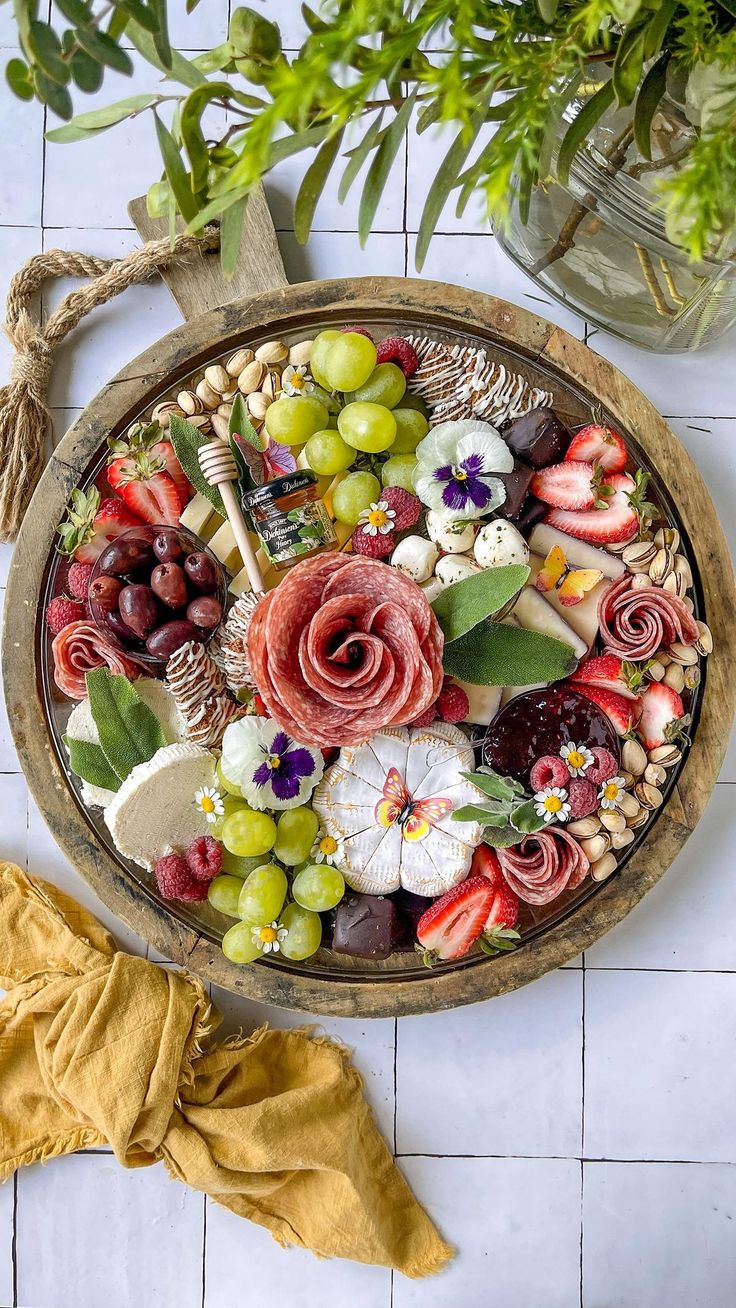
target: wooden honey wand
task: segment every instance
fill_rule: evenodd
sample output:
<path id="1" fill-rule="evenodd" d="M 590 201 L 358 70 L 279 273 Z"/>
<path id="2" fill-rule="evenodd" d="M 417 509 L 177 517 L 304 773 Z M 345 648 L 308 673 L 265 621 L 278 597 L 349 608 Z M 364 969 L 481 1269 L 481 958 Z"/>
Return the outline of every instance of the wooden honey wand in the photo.
<path id="1" fill-rule="evenodd" d="M 246 524 L 232 484 L 238 480 L 238 470 L 232 451 L 226 443 L 220 440 L 214 440 L 199 448 L 199 461 L 201 470 L 208 484 L 219 489 L 240 555 L 247 572 L 252 591 L 256 594 L 264 594 L 264 583 Z"/>

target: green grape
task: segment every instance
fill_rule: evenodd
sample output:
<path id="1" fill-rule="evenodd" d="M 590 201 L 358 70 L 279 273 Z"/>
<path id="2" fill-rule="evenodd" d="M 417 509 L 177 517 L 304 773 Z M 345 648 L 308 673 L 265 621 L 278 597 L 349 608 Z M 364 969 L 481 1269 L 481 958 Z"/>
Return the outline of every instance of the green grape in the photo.
<path id="1" fill-rule="evenodd" d="M 318 831 L 319 821 L 313 810 L 307 807 L 297 807 L 284 811 L 278 819 L 276 841 L 274 847 L 274 854 L 281 862 L 293 867 L 307 859 Z"/>
<path id="2" fill-rule="evenodd" d="M 429 423 L 425 416 L 416 410 L 411 408 L 405 409 L 403 405 L 393 411 L 397 426 L 397 433 L 396 438 L 391 448 L 392 454 L 406 454 L 414 452 L 419 442 L 424 438 L 429 430 Z"/>
<path id="3" fill-rule="evenodd" d="M 241 879 L 233 875 L 222 874 L 214 878 L 208 888 L 208 900 L 211 906 L 219 912 L 235 918 L 239 917 L 238 908 L 239 898 L 243 883 Z"/>
<path id="4" fill-rule="evenodd" d="M 229 779 L 224 772 L 222 768 L 222 760 L 219 759 L 216 766 L 216 776 L 219 787 L 230 795 L 242 798 L 242 793 L 238 785 Z"/>
<path id="5" fill-rule="evenodd" d="M 302 444 L 317 431 L 326 427 L 328 420 L 328 412 L 323 404 L 313 396 L 283 396 L 270 405 L 266 411 L 265 426 L 268 437 L 281 444 L 296 446 Z"/>
<path id="6" fill-rule="evenodd" d="M 407 390 L 402 400 L 401 405 L 403 409 L 409 408 L 417 411 L 421 413 L 426 417 L 428 413 L 427 405 L 423 398 L 417 394 Z"/>
<path id="7" fill-rule="evenodd" d="M 357 471 L 350 474 L 336 486 L 332 496 L 333 511 L 337 520 L 349 526 L 355 526 L 362 511 L 379 498 L 381 486 L 376 476 L 366 471 Z"/>
<path id="8" fill-rule="evenodd" d="M 324 360 L 320 349 L 318 360 L 319 371 L 326 380 L 328 389 L 345 392 L 355 390 L 366 382 L 376 366 L 376 348 L 373 342 L 367 337 L 355 332 L 339 332 L 336 339 L 332 340 L 324 353 Z M 314 352 L 311 357 L 313 366 Z"/>
<path id="9" fill-rule="evenodd" d="M 208 825 L 208 833 L 221 841 L 223 828 L 227 819 L 231 814 L 248 807 L 244 799 L 231 794 L 223 794 L 222 799 L 224 814 L 221 816 L 217 816 L 214 822 Z"/>
<path id="10" fill-rule="evenodd" d="M 338 429 L 345 442 L 357 450 L 372 453 L 382 452 L 392 445 L 396 435 L 397 425 L 392 412 L 382 405 L 365 402 L 356 402 L 348 405 L 342 410 L 338 418 Z"/>
<path id="11" fill-rule="evenodd" d="M 256 869 L 247 876 L 241 887 L 238 905 L 238 914 L 242 920 L 257 926 L 266 924 L 277 919 L 285 900 L 288 887 L 287 879 L 283 870 L 275 864 L 266 864 Z"/>
<path id="12" fill-rule="evenodd" d="M 416 458 L 410 454 L 403 454 L 390 457 L 383 465 L 381 471 L 381 479 L 384 487 L 397 486 L 414 493 L 414 474 L 417 464 Z"/>
<path id="13" fill-rule="evenodd" d="M 365 383 L 345 397 L 347 402 L 363 401 L 377 403 L 392 409 L 399 404 L 406 390 L 406 379 L 402 369 L 392 362 L 385 362 L 377 365 Z"/>
<path id="14" fill-rule="evenodd" d="M 295 900 L 304 908 L 317 912 L 326 911 L 336 906 L 342 898 L 345 890 L 345 881 L 339 870 L 327 864 L 309 864 L 294 876 L 292 891 Z"/>
<path id="15" fill-rule="evenodd" d="M 307 442 L 304 451 L 309 467 L 318 474 L 332 476 L 348 468 L 355 458 L 355 450 L 345 443 L 337 430 L 323 429 L 311 436 Z"/>
<path id="16" fill-rule="evenodd" d="M 242 881 L 252 871 L 262 863 L 263 855 L 243 857 L 234 855 L 222 845 L 222 872 L 236 877 Z"/>
<path id="17" fill-rule="evenodd" d="M 331 349 L 334 341 L 342 334 L 337 330 L 328 329 L 318 334 L 313 342 L 310 359 L 309 370 L 314 380 L 318 385 L 327 389 L 331 390 L 324 373 L 324 366 L 327 355 Z"/>
<path id="18" fill-rule="evenodd" d="M 258 944 L 254 942 L 252 924 L 240 921 L 231 926 L 223 937 L 221 946 L 223 954 L 231 961 L 237 964 L 247 964 L 261 956 L 261 950 Z"/>
<path id="19" fill-rule="evenodd" d="M 287 928 L 287 934 L 280 946 L 281 953 L 287 958 L 294 961 L 301 961 L 311 956 L 320 948 L 322 932 L 322 924 L 318 914 L 307 909 L 296 903 L 290 903 L 284 910 L 278 924 Z"/>
<path id="20" fill-rule="evenodd" d="M 267 853 L 273 846 L 276 836 L 276 824 L 268 814 L 253 810 L 246 806 L 240 808 L 225 818 L 221 837 L 225 846 L 231 853 L 240 857 L 258 856 Z"/>

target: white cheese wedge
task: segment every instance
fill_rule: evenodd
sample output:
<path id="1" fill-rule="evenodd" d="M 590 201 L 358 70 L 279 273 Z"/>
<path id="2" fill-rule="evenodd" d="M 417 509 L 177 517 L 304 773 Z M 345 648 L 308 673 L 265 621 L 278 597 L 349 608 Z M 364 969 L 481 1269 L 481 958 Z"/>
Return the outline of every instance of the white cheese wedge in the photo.
<path id="1" fill-rule="evenodd" d="M 208 499 L 200 493 L 196 493 L 186 506 L 180 517 L 180 524 L 202 540 L 209 540 L 224 520 L 215 510 Z"/>
<path id="2" fill-rule="evenodd" d="M 549 683 L 537 683 L 532 685 L 520 686 L 514 686 L 504 687 L 501 693 L 501 697 L 500 706 L 503 707 L 514 698 L 529 691 L 543 688 Z"/>
<path id="3" fill-rule="evenodd" d="M 539 523 L 533 529 L 529 538 L 529 545 L 532 552 L 545 557 L 554 546 L 562 547 L 569 565 L 579 568 L 599 569 L 606 577 L 615 580 L 624 575 L 625 566 L 620 557 L 598 548 L 587 542 L 579 540 L 545 523 Z"/>
<path id="4" fill-rule="evenodd" d="M 164 736 L 169 744 L 185 740 L 186 735 L 184 723 L 173 696 L 160 681 L 153 678 L 140 678 L 134 684 L 141 701 L 149 707 L 161 724 Z M 99 745 L 99 733 L 90 708 L 89 700 L 85 698 L 75 706 L 69 717 L 65 734 L 70 739 Z M 114 797 L 116 792 L 94 785 L 81 779 L 81 794 L 83 802 L 89 806 L 105 808 Z"/>
<path id="5" fill-rule="evenodd" d="M 150 761 L 136 766 L 105 809 L 105 821 L 118 852 L 149 870 L 168 849 L 185 849 L 199 835 L 208 834 L 207 818 L 195 804 L 194 794 L 201 787 L 215 787 L 215 756 L 205 749 L 192 743 L 169 745 L 159 750 Z"/>
<path id="6" fill-rule="evenodd" d="M 209 542 L 209 548 L 228 570 L 236 572 L 242 567 L 242 561 L 230 521 L 224 521 L 211 538 Z"/>
<path id="7" fill-rule="evenodd" d="M 564 642 L 572 647 L 576 658 L 580 660 L 588 654 L 588 644 L 575 631 L 572 627 L 534 586 L 527 585 L 520 593 L 513 610 L 514 615 L 525 629 L 538 632 Z"/>
<path id="8" fill-rule="evenodd" d="M 601 596 L 610 583 L 605 577 L 575 605 L 566 606 L 561 603 L 557 589 L 543 592 L 544 599 L 554 607 L 579 636 L 591 647 L 598 633 L 598 605 Z M 531 569 L 530 582 L 534 583 L 544 561 L 539 555 L 530 555 L 529 564 Z"/>
<path id="9" fill-rule="evenodd" d="M 502 691 L 500 687 L 476 685 L 453 678 L 454 682 L 464 690 L 467 696 L 469 705 L 468 713 L 464 719 L 464 722 L 481 725 L 489 725 L 497 713 L 501 700 Z"/>

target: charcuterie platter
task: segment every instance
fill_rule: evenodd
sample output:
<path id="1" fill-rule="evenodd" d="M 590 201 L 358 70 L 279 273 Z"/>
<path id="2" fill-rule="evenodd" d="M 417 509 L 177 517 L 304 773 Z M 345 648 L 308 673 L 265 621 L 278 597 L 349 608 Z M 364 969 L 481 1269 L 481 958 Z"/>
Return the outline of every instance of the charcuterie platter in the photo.
<path id="1" fill-rule="evenodd" d="M 370 278 L 287 287 L 202 314 L 138 358 L 101 392 L 62 441 L 41 481 L 19 539 L 8 588 L 4 658 L 10 722 L 33 793 L 59 843 L 116 913 L 166 955 L 226 987 L 268 1002 L 322 1013 L 387 1015 L 442 1008 L 501 993 L 569 960 L 623 917 L 664 872 L 701 815 L 720 766 L 734 706 L 733 576 L 725 542 L 701 477 L 661 417 L 622 375 L 565 332 L 505 302 L 440 284 Z M 249 539 L 247 559 L 225 501 L 202 472 L 199 450 L 217 440 L 236 466 L 235 498 Z"/>

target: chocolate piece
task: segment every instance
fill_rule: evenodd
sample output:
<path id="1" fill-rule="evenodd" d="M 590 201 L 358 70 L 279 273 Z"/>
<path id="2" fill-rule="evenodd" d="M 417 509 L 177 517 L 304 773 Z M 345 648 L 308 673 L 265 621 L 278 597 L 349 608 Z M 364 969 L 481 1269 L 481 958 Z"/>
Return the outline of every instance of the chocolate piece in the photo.
<path id="1" fill-rule="evenodd" d="M 401 934 L 396 907 L 392 900 L 383 896 L 350 894 L 337 908 L 333 933 L 332 949 L 336 952 L 368 959 L 383 959 L 388 958 Z"/>
<path id="2" fill-rule="evenodd" d="M 516 521 L 517 528 L 524 536 L 528 535 L 536 524 L 542 521 L 546 515 L 549 506 L 532 495 L 528 495 Z"/>
<path id="3" fill-rule="evenodd" d="M 560 462 L 564 457 L 571 440 L 571 434 L 558 418 L 551 408 L 538 408 L 509 422 L 501 430 L 501 434 L 513 453 L 536 469 Z"/>
<path id="4" fill-rule="evenodd" d="M 432 898 L 421 896 L 402 888 L 395 892 L 393 897 L 398 913 L 401 935 L 395 946 L 400 949 L 413 949 L 416 938 L 416 928 L 420 919 L 433 902 Z"/>
<path id="5" fill-rule="evenodd" d="M 513 470 L 509 473 L 503 474 L 496 474 L 506 488 L 506 499 L 498 510 L 498 515 L 514 522 L 518 518 L 529 491 L 531 482 L 535 474 L 534 469 L 515 458 Z"/>

